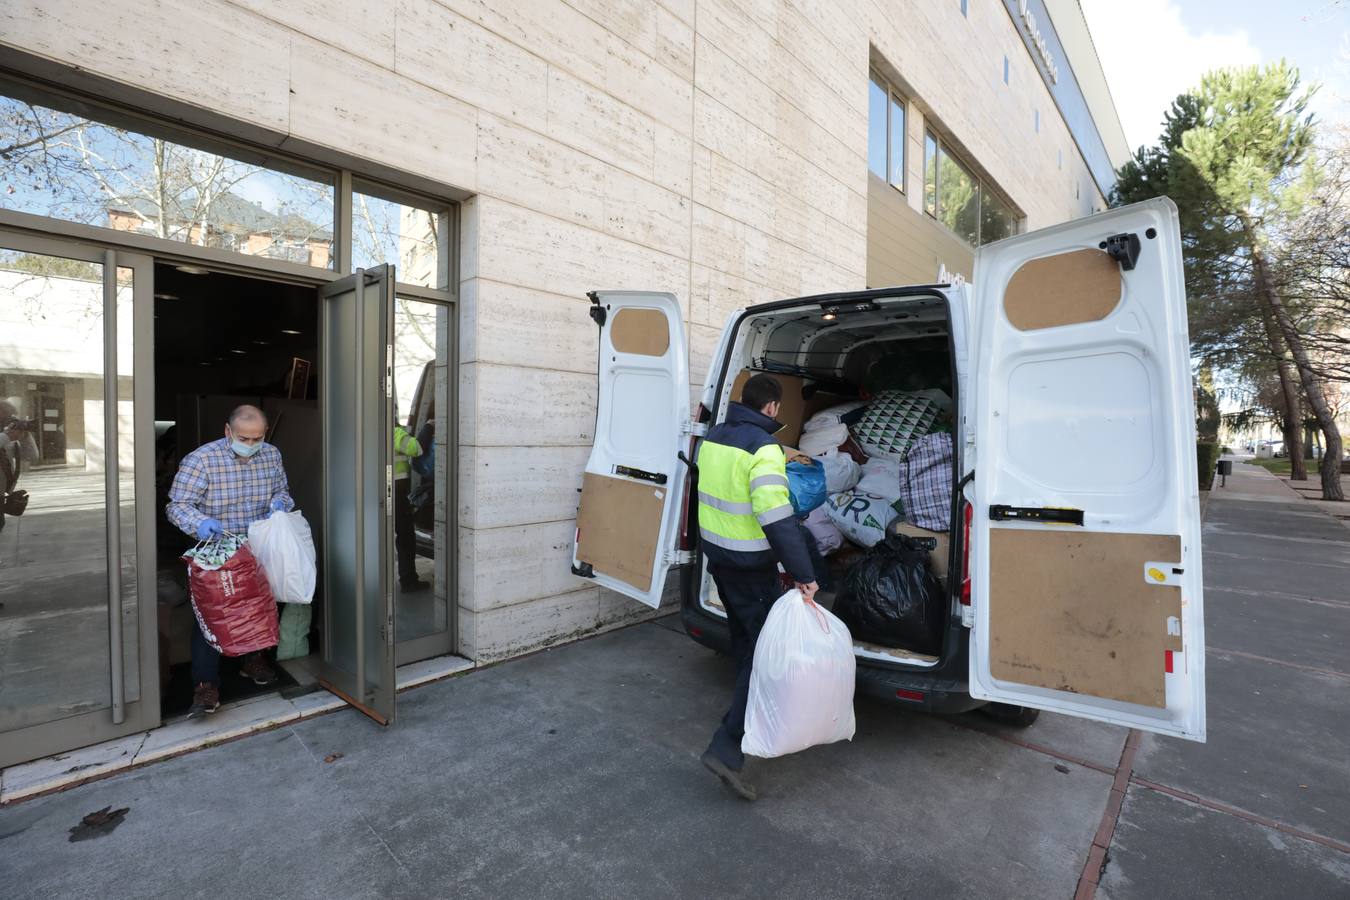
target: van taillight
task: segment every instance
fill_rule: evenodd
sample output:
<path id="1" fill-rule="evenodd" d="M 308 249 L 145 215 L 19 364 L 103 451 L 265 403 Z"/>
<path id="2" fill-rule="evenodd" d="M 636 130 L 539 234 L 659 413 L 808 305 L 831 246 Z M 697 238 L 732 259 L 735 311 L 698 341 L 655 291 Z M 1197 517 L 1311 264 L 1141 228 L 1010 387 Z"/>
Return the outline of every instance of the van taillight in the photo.
<path id="1" fill-rule="evenodd" d="M 962 560 L 962 578 L 960 596 L 960 603 L 968 607 L 971 603 L 971 588 L 970 565 L 971 543 L 971 528 L 973 516 L 973 506 L 969 503 L 965 503 L 963 517 Z"/>

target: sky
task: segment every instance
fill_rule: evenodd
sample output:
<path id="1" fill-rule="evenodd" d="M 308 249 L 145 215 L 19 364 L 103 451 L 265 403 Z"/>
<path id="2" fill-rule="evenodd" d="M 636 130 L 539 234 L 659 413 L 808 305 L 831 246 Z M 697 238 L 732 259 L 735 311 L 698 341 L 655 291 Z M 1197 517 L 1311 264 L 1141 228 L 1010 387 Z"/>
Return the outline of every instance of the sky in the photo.
<path id="1" fill-rule="evenodd" d="M 1322 121 L 1350 124 L 1350 0 L 1130 0 L 1080 0 L 1131 149 L 1156 142 L 1164 115 L 1174 97 L 1199 83 L 1201 74 L 1215 67 L 1273 62 L 1283 57 L 1299 68 L 1305 81 L 1323 84 L 1311 107 Z"/>

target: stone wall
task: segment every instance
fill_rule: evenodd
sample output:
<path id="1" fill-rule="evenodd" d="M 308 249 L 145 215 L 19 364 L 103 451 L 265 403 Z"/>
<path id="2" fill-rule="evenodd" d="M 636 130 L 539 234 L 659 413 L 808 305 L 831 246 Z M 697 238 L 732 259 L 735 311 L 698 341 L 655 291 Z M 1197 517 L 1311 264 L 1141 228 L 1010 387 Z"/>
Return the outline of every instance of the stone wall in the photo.
<path id="1" fill-rule="evenodd" d="M 961 17 L 957 0 L 891 3 L 862 0 L 411 0 L 294 0 L 190 0 L 12 1 L 0 9 L 0 42 L 238 120 L 383 164 L 475 195 L 463 205 L 459 267 L 461 312 L 460 609 L 462 652 L 487 661 L 630 621 L 648 612 L 633 601 L 607 594 L 567 572 L 578 488 L 594 422 L 596 336 L 583 293 L 596 288 L 646 288 L 673 291 L 686 309 L 691 379 L 700 385 L 727 312 L 750 303 L 801 294 L 863 288 L 869 277 L 869 184 L 866 158 L 868 65 L 885 63 L 953 142 L 1020 205 L 1033 227 L 1077 215 L 1069 174 L 1055 169 L 1063 128 L 1007 15 L 997 0 L 971 0 L 970 18 Z M 1002 54 L 1013 59 L 1013 85 L 1002 85 Z M 1032 108 L 1041 108 L 1042 135 L 1032 135 Z M 894 272 L 921 274 L 923 258 Z M 907 223 L 887 226 L 903 244 Z"/>

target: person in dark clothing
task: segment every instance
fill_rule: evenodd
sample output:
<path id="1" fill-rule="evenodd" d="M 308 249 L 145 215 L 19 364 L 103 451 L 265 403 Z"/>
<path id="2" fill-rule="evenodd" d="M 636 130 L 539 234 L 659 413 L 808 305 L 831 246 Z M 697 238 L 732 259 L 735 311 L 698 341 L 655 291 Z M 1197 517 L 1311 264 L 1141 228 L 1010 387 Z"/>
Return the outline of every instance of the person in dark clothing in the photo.
<path id="1" fill-rule="evenodd" d="M 775 420 L 783 393 L 779 381 L 766 374 L 756 374 L 744 384 L 740 402 L 731 402 L 725 421 L 710 428 L 698 451 L 698 517 L 701 545 L 728 619 L 737 674 L 731 704 L 700 761 L 745 800 L 755 800 L 756 790 L 742 775 L 744 760 L 741 745 L 755 645 L 772 604 L 781 593 L 777 566 L 781 564 L 808 602 L 817 591 L 810 548 L 791 506 L 783 449 L 771 436 L 783 426 Z"/>

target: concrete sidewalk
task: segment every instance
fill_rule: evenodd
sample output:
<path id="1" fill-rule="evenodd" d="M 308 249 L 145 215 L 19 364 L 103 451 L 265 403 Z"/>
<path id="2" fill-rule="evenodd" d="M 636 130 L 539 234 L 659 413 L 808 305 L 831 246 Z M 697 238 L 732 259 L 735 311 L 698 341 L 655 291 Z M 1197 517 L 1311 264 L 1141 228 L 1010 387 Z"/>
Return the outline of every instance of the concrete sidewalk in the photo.
<path id="1" fill-rule="evenodd" d="M 286 897 L 973 897 L 1325 897 L 1350 895 L 1350 716 L 1344 647 L 1350 640 L 1350 532 L 1280 489 L 1273 476 L 1245 466 L 1211 497 L 1206 533 L 1209 744 L 1131 736 L 1121 729 L 1046 714 L 1028 731 L 1002 731 L 977 714 L 947 720 L 859 700 L 856 740 L 760 764 L 761 801 L 751 805 L 732 798 L 696 761 L 725 703 L 732 675 L 728 662 L 695 645 L 667 618 L 419 688 L 400 697 L 399 724 L 385 731 L 352 711 L 337 712 L 0 810 L 0 866 L 6 897 L 172 897 L 241 894 Z M 129 809 L 120 826 L 92 834 L 76 828 L 83 816 L 106 807 Z"/>

